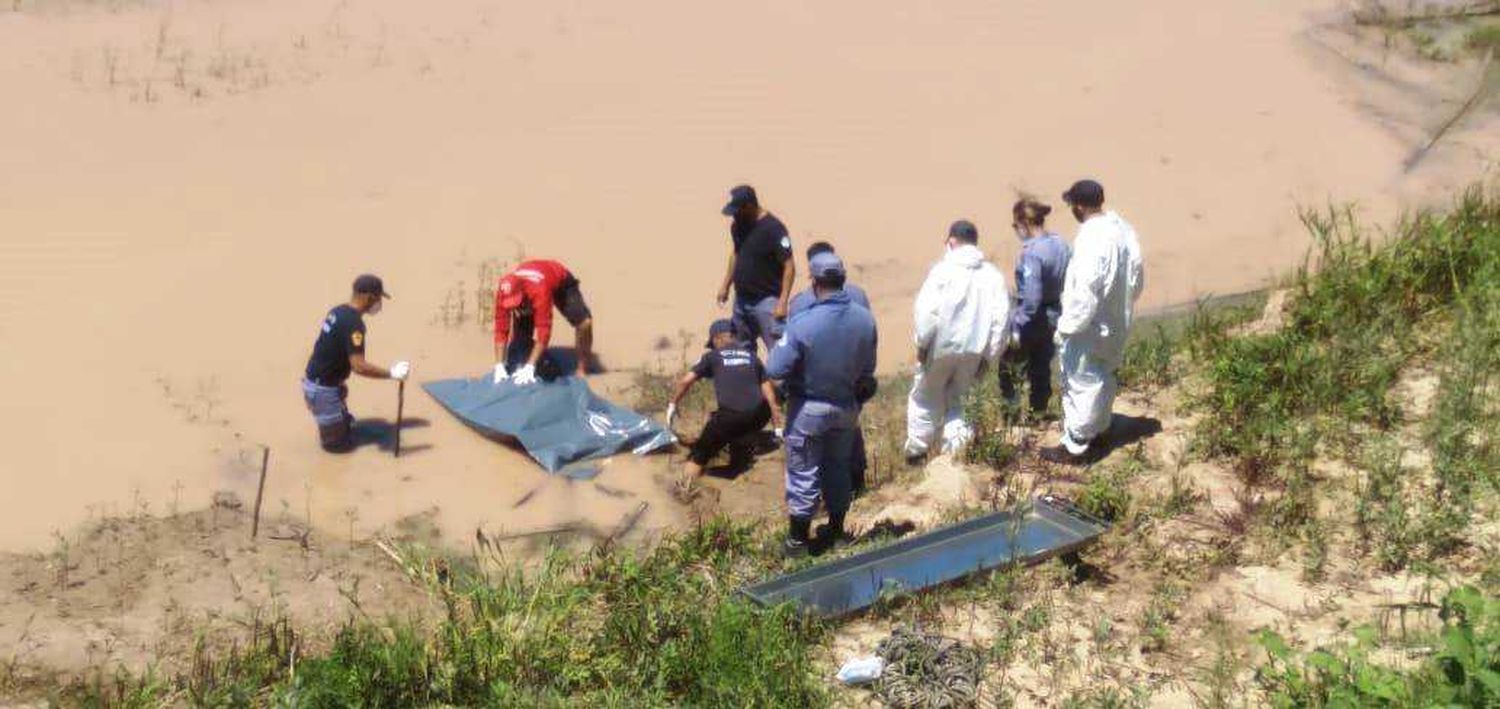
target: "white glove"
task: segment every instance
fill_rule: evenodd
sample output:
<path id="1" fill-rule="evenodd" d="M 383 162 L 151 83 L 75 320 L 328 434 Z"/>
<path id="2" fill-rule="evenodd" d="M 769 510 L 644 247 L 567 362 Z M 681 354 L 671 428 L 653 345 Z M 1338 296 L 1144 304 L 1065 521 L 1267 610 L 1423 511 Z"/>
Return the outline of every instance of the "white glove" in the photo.
<path id="1" fill-rule="evenodd" d="M 777 440 L 784 440 L 784 429 L 781 427 L 773 428 L 773 433 Z"/>
<path id="2" fill-rule="evenodd" d="M 518 385 L 523 386 L 534 384 L 537 380 L 535 365 L 527 364 L 518 369 L 513 376 L 513 382 Z"/>
<path id="3" fill-rule="evenodd" d="M 670 402 L 666 410 L 666 425 L 668 429 L 673 429 L 677 413 L 677 405 Z"/>
<path id="4" fill-rule="evenodd" d="M 1061 347 L 1065 344 L 1066 338 L 1061 331 L 1054 331 L 1054 342 L 1057 346 Z"/>
<path id="5" fill-rule="evenodd" d="M 412 367 L 408 361 L 398 361 L 391 366 L 390 371 L 390 378 L 396 380 L 404 380 L 408 378 Z"/>
<path id="6" fill-rule="evenodd" d="M 498 384 L 511 378 L 506 365 L 504 362 L 499 362 L 494 365 L 493 376 L 493 383 Z"/>

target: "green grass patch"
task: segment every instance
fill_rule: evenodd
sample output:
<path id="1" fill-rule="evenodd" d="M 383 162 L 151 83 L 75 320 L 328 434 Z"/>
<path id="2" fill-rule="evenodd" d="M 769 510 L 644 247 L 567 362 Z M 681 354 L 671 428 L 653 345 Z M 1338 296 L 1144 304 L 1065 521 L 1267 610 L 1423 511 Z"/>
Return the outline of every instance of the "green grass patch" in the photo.
<path id="1" fill-rule="evenodd" d="M 1302 652 L 1292 648 L 1280 635 L 1265 629 L 1256 638 L 1269 660 L 1258 669 L 1256 677 L 1271 707 L 1491 707 L 1500 703 L 1500 601 L 1470 586 L 1450 590 L 1441 605 L 1442 628 L 1432 640 L 1437 651 L 1411 669 L 1394 668 L 1375 659 L 1381 647 L 1376 629 L 1367 626 L 1354 630 L 1354 642 Z"/>
<path id="2" fill-rule="evenodd" d="M 1465 37 L 1464 44 L 1467 49 L 1481 55 L 1493 51 L 1500 51 L 1500 24 L 1487 24 L 1473 28 Z"/>
<path id="3" fill-rule="evenodd" d="M 1312 260 L 1293 277 L 1285 327 L 1274 333 L 1208 340 L 1203 348 L 1206 383 L 1191 404 L 1206 415 L 1195 431 L 1195 448 L 1203 454 L 1231 459 L 1247 485 L 1273 485 L 1284 493 L 1266 508 L 1277 528 L 1299 537 L 1313 520 L 1315 484 L 1308 463 L 1323 450 L 1358 464 L 1369 442 L 1387 435 L 1405 420 L 1406 413 L 1392 393 L 1403 371 L 1415 361 L 1445 361 L 1443 393 L 1430 432 L 1442 493 L 1417 512 L 1416 526 L 1426 531 L 1422 543 L 1433 555 L 1453 548 L 1459 529 L 1473 510 L 1478 486 L 1494 487 L 1493 466 L 1487 476 L 1481 470 L 1496 459 L 1487 435 L 1476 435 L 1475 427 L 1493 423 L 1494 394 L 1488 382 L 1496 368 L 1497 318 L 1493 315 L 1500 287 L 1500 198 L 1477 187 L 1466 192 L 1448 213 L 1422 212 L 1379 240 L 1360 227 L 1349 210 L 1304 213 L 1304 221 L 1316 240 Z M 1408 525 L 1401 510 L 1405 481 L 1392 482 L 1390 471 L 1375 469 L 1362 519 L 1396 532 Z M 1386 561 L 1404 563 L 1405 553 L 1393 548 Z"/>
<path id="4" fill-rule="evenodd" d="M 65 700 L 102 705 L 151 706 L 185 698 L 198 705 L 280 704 L 311 707 L 484 706 L 820 706 L 827 703 L 824 680 L 814 675 L 811 653 L 826 631 L 820 623 L 796 615 L 790 607 L 760 609 L 733 595 L 742 581 L 769 572 L 772 543 L 753 526 L 720 521 L 670 538 L 649 552 L 555 552 L 536 570 L 455 570 L 447 583 L 434 583 L 447 605 L 447 616 L 432 629 L 398 621 L 385 626 L 355 619 L 339 632 L 329 652 L 295 660 L 290 630 L 258 634 L 247 649 L 197 661 L 197 671 L 171 680 L 123 677 L 79 688 Z"/>

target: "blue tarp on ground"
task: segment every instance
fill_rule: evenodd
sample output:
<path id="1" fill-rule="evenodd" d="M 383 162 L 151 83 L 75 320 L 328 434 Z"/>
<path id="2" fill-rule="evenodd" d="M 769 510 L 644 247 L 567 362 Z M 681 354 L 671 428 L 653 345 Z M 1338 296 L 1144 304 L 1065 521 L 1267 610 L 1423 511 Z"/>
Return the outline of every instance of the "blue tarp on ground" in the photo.
<path id="1" fill-rule="evenodd" d="M 488 436 L 517 441 L 546 471 L 557 472 L 579 461 L 601 458 L 623 452 L 646 454 L 672 445 L 676 440 L 666 428 L 634 411 L 613 404 L 595 395 L 581 378 L 565 376 L 523 387 L 507 381 L 495 385 L 488 374 L 475 379 L 452 379 L 426 383 L 422 387 L 445 408 L 471 427 Z M 586 471 L 580 471 L 579 477 L 589 477 Z"/>

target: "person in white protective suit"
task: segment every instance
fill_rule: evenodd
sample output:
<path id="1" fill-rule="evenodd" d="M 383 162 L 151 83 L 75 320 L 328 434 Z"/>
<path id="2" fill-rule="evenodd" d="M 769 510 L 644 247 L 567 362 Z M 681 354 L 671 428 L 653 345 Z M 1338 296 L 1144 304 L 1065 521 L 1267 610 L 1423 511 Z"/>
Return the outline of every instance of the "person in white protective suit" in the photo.
<path id="1" fill-rule="evenodd" d="M 1104 190 L 1098 182 L 1081 179 L 1062 196 L 1081 225 L 1074 242 L 1073 253 L 1065 277 L 1061 313 L 1056 331 L 1060 352 L 1062 382 L 1063 430 L 1059 446 L 1041 450 L 1041 457 L 1052 462 L 1075 464 L 1095 460 L 1104 450 L 1097 440 L 1109 429 L 1117 387 L 1116 373 L 1121 364 L 1132 321 L 1134 306 L 1145 284 L 1141 249 L 1134 229 L 1114 211 L 1104 211 Z"/>
<path id="2" fill-rule="evenodd" d="M 908 463 L 915 465 L 927 456 L 941 429 L 942 453 L 956 452 L 969 442 L 973 435 L 963 417 L 963 396 L 969 388 L 1001 355 L 1005 344 L 1010 300 L 1001 270 L 988 262 L 977 246 L 978 231 L 970 221 L 960 220 L 950 227 L 945 256 L 931 270 L 917 296 L 915 306 L 915 342 L 918 354 L 918 365 L 908 404 L 908 434 L 904 451 Z"/>

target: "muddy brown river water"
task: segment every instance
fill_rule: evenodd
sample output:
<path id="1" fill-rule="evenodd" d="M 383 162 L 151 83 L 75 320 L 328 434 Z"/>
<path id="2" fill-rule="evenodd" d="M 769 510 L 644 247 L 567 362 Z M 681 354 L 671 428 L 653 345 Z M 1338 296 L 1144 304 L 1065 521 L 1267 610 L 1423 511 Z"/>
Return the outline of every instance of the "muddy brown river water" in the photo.
<path id="1" fill-rule="evenodd" d="M 412 387 L 405 413 L 428 424 L 407 432 L 402 460 L 372 446 L 340 458 L 320 453 L 297 383 L 320 319 L 360 271 L 380 272 L 395 297 L 368 325 L 372 359 L 412 359 L 418 380 L 481 372 L 489 365 L 490 337 L 474 317 L 483 264 L 524 255 L 560 258 L 580 276 L 597 320 L 598 349 L 610 369 L 597 387 L 627 399 L 633 368 L 679 365 L 678 333 L 698 334 L 711 317 L 728 241 L 719 208 L 729 185 L 750 180 L 803 247 L 816 237 L 835 242 L 877 304 L 886 372 L 908 365 L 909 302 L 953 218 L 975 219 L 986 247 L 1008 271 L 1016 251 L 1007 211 L 1019 189 L 1053 199 L 1075 177 L 1096 176 L 1141 235 L 1149 267 L 1148 307 L 1254 287 L 1298 261 L 1306 245 L 1295 206 L 1353 199 L 1390 213 L 1482 171 L 1469 160 L 1403 176 L 1409 144 L 1371 118 L 1303 34 L 1330 4 L 1308 0 L 1233 3 L 1163 0 L 1148 3 L 955 0 L 941 3 L 771 1 L 749 10 L 702 2 L 586 3 L 205 0 L 201 2 L 43 3 L 0 15 L 0 441 L 0 548 L 36 548 L 90 515 L 199 508 L 220 488 L 252 497 L 261 443 L 273 449 L 266 510 L 365 533 L 430 510 L 448 535 L 624 517 L 642 500 L 652 503 L 642 528 L 663 528 L 685 519 L 660 482 L 661 460 L 615 460 L 599 479 L 624 496 L 546 476 L 521 456 L 470 433 Z M 395 387 L 387 382 L 353 381 L 353 411 L 377 420 L 395 415 Z M 1054 227 L 1070 237 L 1074 226 L 1060 209 Z"/>

